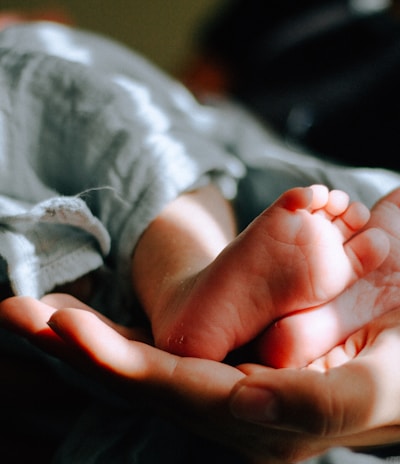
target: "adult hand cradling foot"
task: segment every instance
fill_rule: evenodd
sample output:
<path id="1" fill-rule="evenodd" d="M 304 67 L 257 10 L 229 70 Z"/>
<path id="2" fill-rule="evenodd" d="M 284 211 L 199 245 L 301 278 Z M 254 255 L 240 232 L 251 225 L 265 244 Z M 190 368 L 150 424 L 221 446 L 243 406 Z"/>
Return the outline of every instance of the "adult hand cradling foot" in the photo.
<path id="1" fill-rule="evenodd" d="M 186 424 L 220 442 L 239 449 L 245 455 L 263 462 L 297 462 L 335 446 L 362 447 L 395 442 L 400 439 L 400 410 L 396 407 L 399 390 L 400 371 L 393 362 L 400 354 L 400 309 L 381 316 L 350 337 L 347 342 L 316 362 L 314 368 L 275 370 L 258 365 L 243 365 L 239 369 L 211 361 L 192 358 L 180 358 L 157 349 L 141 341 L 135 341 L 136 333 L 117 327 L 79 302 L 63 295 L 54 295 L 47 300 L 52 306 L 27 298 L 13 298 L 0 303 L 0 314 L 2 325 L 19 332 L 36 344 L 106 383 L 125 397 L 134 401 L 138 392 L 143 395 L 145 403 L 161 409 L 169 418 Z M 50 316 L 52 330 L 46 324 Z M 66 306 L 70 309 L 57 309 Z"/>

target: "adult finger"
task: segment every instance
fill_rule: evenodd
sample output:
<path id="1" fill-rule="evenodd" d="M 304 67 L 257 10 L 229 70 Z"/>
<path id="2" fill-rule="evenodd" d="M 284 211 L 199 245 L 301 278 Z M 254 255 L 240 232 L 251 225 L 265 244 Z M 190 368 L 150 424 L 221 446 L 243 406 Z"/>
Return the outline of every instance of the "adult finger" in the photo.
<path id="1" fill-rule="evenodd" d="M 28 339 L 35 344 L 42 345 L 49 351 L 60 349 L 64 344 L 60 338 L 48 327 L 47 322 L 56 309 L 30 297 L 12 297 L 0 302 L 0 326 L 4 328 L 12 331 Z"/>
<path id="2" fill-rule="evenodd" d="M 220 388 L 222 395 L 226 395 L 236 381 L 245 376 L 241 372 L 234 368 L 215 362 L 191 358 L 180 358 L 141 342 L 132 341 L 127 339 L 107 324 L 95 313 L 71 308 L 65 308 L 55 312 L 49 320 L 49 325 L 65 342 L 81 352 L 82 356 L 88 359 L 97 369 L 130 386 L 136 384 L 173 391 L 175 395 L 190 395 L 196 398 L 202 398 L 210 387 L 215 392 Z"/>
<path id="3" fill-rule="evenodd" d="M 41 298 L 41 302 L 42 302 L 56 309 L 69 308 L 81 309 L 95 314 L 100 319 L 126 338 L 132 340 L 142 341 L 150 344 L 154 344 L 150 333 L 146 329 L 139 327 L 127 327 L 116 323 L 86 304 L 71 295 L 63 293 L 50 293 Z"/>

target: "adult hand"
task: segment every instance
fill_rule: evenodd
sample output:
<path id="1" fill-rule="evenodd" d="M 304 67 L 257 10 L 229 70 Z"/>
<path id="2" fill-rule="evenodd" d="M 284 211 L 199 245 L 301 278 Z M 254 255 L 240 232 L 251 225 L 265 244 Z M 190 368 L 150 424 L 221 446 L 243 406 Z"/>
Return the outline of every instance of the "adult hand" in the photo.
<path id="1" fill-rule="evenodd" d="M 310 454 L 322 452 L 328 446 L 365 447 L 400 442 L 400 364 L 400 308 L 376 319 L 348 338 L 344 344 L 335 348 L 326 355 L 301 370 L 283 369 L 274 371 L 258 365 L 244 365 L 239 368 L 247 375 L 235 385 L 231 395 L 231 409 L 237 417 L 274 428 L 284 436 L 285 431 L 293 433 L 293 441 L 286 444 L 289 449 L 287 458 L 298 458 Z M 277 450 L 274 454 L 284 457 L 284 451 Z M 278 447 L 283 442 L 278 441 Z"/>
<path id="2" fill-rule="evenodd" d="M 75 299 L 65 295 L 50 295 L 39 301 L 24 297 L 14 297 L 0 302 L 0 325 L 20 334 L 44 350 L 66 361 L 73 366 L 105 383 L 136 405 L 139 397 L 145 412 L 150 413 L 154 407 L 158 414 L 163 413 L 170 419 L 188 426 L 195 432 L 235 449 L 252 460 L 261 459 L 272 463 L 268 450 L 271 439 L 264 425 L 254 424 L 235 418 L 229 409 L 229 394 L 235 384 L 245 376 L 240 370 L 222 363 L 192 358 L 181 358 L 159 350 L 147 343 L 143 332 L 116 325 Z"/>
<path id="3" fill-rule="evenodd" d="M 49 352 L 105 382 L 132 401 L 140 394 L 149 410 L 154 407 L 173 419 L 187 424 L 197 432 L 236 449 L 256 462 L 273 464 L 295 462 L 320 453 L 333 446 L 362 446 L 395 442 L 399 440 L 400 407 L 397 403 L 400 370 L 393 361 L 400 350 L 400 311 L 389 313 L 352 336 L 346 343 L 315 363 L 312 368 L 300 370 L 276 370 L 254 365 L 245 365 L 238 369 L 221 363 L 193 358 L 180 358 L 161 351 L 144 342 L 143 333 L 115 325 L 70 296 L 54 295 L 41 302 L 27 298 L 12 298 L 0 303 L 0 321 L 2 326 L 18 332 Z"/>

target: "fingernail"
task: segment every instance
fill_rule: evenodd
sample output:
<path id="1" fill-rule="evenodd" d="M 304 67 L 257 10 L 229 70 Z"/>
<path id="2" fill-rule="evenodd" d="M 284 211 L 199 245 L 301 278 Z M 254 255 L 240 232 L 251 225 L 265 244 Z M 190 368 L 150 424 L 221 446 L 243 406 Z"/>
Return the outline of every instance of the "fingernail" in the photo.
<path id="1" fill-rule="evenodd" d="M 243 386 L 236 393 L 231 403 L 231 411 L 236 417 L 247 421 L 256 422 L 268 422 L 272 423 L 278 421 L 278 402 L 276 396 L 271 391 L 256 387 L 247 387 Z"/>
<path id="2" fill-rule="evenodd" d="M 58 325 L 51 319 L 50 318 L 47 322 L 47 324 L 53 331 L 57 333 Z"/>

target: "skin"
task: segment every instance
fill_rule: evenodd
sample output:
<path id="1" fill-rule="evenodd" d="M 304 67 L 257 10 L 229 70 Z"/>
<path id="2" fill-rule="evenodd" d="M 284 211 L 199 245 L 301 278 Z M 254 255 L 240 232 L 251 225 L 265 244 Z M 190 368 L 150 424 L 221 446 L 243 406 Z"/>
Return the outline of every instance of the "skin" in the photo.
<path id="1" fill-rule="evenodd" d="M 295 188 L 286 192 L 249 225 L 245 231 L 235 238 L 233 225 L 223 199 L 211 188 L 180 197 L 163 211 L 144 233 L 133 256 L 133 285 L 152 326 L 152 332 L 157 346 L 175 354 L 221 360 L 233 350 L 251 341 L 273 321 L 285 315 L 329 301 L 357 279 L 379 266 L 388 254 L 389 244 L 385 234 L 377 227 L 361 229 L 369 219 L 369 211 L 360 203 L 349 203 L 349 198 L 343 191 L 330 190 L 320 184 L 308 188 Z"/>
<path id="2" fill-rule="evenodd" d="M 181 358 L 146 344 L 142 332 L 117 326 L 70 296 L 54 293 L 42 302 L 24 297 L 16 297 L 5 300 L 0 304 L 0 321 L 2 326 L 19 333 L 44 350 L 57 356 L 133 401 L 141 393 L 150 414 L 152 406 L 161 410 L 169 419 L 188 426 L 218 442 L 229 445 L 248 458 L 249 463 L 281 464 L 300 461 L 323 452 L 334 445 L 358 447 L 397 442 L 400 438 L 400 410 L 396 407 L 400 386 L 400 369 L 394 368 L 393 359 L 400 357 L 400 310 L 395 310 L 380 317 L 351 336 L 345 344 L 319 360 L 313 368 L 276 370 L 258 365 L 244 365 L 237 368 L 209 360 Z M 271 400 L 271 393 L 276 405 L 274 418 L 254 414 L 255 409 L 265 410 Z M 270 393 L 267 400 L 260 395 L 260 391 Z"/>
<path id="3" fill-rule="evenodd" d="M 304 312 L 299 312 L 289 317 L 285 317 L 270 326 L 258 341 L 258 350 L 261 362 L 274 367 L 302 367 L 318 358 L 335 346 L 342 343 L 348 336 L 368 322 L 381 315 L 396 308 L 398 304 L 398 291 L 400 284 L 400 188 L 383 197 L 374 207 L 367 227 L 380 227 L 386 234 L 390 241 L 390 252 L 382 264 L 375 270 L 361 278 L 346 291 L 328 303 Z"/>

